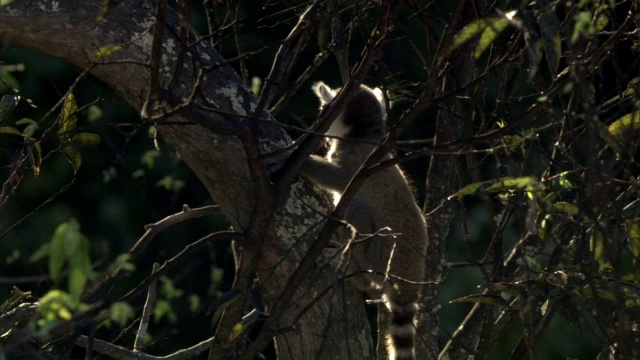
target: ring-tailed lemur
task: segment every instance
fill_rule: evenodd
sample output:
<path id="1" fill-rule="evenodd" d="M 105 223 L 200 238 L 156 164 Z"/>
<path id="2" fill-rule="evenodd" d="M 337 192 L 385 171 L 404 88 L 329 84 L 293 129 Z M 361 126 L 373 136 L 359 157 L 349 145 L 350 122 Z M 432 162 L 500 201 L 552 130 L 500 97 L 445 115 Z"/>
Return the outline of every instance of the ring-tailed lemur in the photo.
<path id="1" fill-rule="evenodd" d="M 426 224 L 406 178 L 397 165 L 379 172 L 368 178 L 358 191 L 345 218 L 360 234 L 372 234 L 377 233 L 375 237 L 352 244 L 349 268 L 358 271 L 367 270 L 374 275 L 366 275 L 364 280 L 356 278 L 355 284 L 372 296 L 380 297 L 380 291 L 391 315 L 390 323 L 386 329 L 387 346 L 391 359 L 415 359 L 415 319 L 417 304 L 424 275 L 424 265 L 427 242 Z M 321 187 L 334 193 L 337 198 L 343 193 L 353 176 L 384 137 L 386 109 L 381 89 L 361 85 L 332 124 L 326 135 L 340 137 L 330 139 L 330 148 L 326 157 L 312 155 L 302 167 L 301 174 Z M 312 88 L 320 99 L 321 109 L 335 98 L 339 89 L 332 89 L 319 81 Z"/>

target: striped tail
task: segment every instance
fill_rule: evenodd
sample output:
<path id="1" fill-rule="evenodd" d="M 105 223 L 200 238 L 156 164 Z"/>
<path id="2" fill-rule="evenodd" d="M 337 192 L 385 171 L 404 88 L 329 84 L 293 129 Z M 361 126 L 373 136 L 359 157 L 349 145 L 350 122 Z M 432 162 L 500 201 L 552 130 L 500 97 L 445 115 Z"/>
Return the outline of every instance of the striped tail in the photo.
<path id="1" fill-rule="evenodd" d="M 390 360 L 415 360 L 415 337 L 416 333 L 415 328 L 415 318 L 418 308 L 416 303 L 400 304 L 387 300 L 387 305 L 391 314 L 390 322 L 387 332 L 387 344 Z"/>

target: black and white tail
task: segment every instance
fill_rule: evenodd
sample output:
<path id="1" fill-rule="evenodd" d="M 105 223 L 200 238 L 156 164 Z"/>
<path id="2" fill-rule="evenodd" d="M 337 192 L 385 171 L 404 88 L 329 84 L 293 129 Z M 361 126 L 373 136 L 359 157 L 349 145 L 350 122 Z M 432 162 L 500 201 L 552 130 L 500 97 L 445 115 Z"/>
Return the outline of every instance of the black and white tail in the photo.
<path id="1" fill-rule="evenodd" d="M 415 360 L 415 338 L 416 334 L 415 327 L 415 318 L 418 308 L 416 303 L 411 303 L 402 305 L 394 302 L 387 299 L 386 303 L 390 311 L 390 323 L 387 330 L 387 344 L 390 360 Z"/>

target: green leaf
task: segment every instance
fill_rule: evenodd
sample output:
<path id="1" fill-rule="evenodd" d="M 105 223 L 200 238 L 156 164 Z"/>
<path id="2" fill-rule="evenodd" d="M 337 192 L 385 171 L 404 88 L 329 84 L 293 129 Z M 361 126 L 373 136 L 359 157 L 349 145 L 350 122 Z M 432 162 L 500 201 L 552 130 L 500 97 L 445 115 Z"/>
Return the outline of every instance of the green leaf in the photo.
<path id="1" fill-rule="evenodd" d="M 154 321 L 157 325 L 164 317 L 168 318 L 169 322 L 175 321 L 175 314 L 173 311 L 169 302 L 165 300 L 157 300 L 153 310 Z"/>
<path id="2" fill-rule="evenodd" d="M 592 18 L 592 13 L 588 11 L 583 11 L 574 15 L 574 27 L 572 35 L 570 39 L 570 43 L 574 44 L 582 37 L 589 38 L 593 31 Z"/>
<path id="3" fill-rule="evenodd" d="M 33 170 L 34 176 L 39 176 L 41 168 L 40 168 L 42 160 L 42 156 L 41 143 L 40 141 L 27 141 L 27 150 L 31 164 Z"/>
<path id="4" fill-rule="evenodd" d="M 530 191 L 537 191 L 542 190 L 542 186 L 535 178 L 526 176 L 527 177 L 507 178 L 502 178 L 498 180 L 492 180 L 474 183 L 467 185 L 452 195 L 448 197 L 449 200 L 466 195 L 475 195 L 483 193 L 504 192 L 519 189 Z"/>
<path id="5" fill-rule="evenodd" d="M 189 305 L 190 312 L 194 314 L 198 312 L 201 308 L 202 306 L 201 301 L 199 296 L 195 294 L 192 294 L 187 298 Z"/>
<path id="6" fill-rule="evenodd" d="M 509 20 L 506 18 L 492 18 L 490 19 L 486 19 L 486 26 L 481 35 L 476 48 L 474 52 L 474 58 L 478 59 L 491 44 L 495 39 L 509 24 Z"/>
<path id="7" fill-rule="evenodd" d="M 12 113 L 16 106 L 19 100 L 19 96 L 11 95 L 4 95 L 0 100 L 0 124 Z"/>
<path id="8" fill-rule="evenodd" d="M 57 132 L 61 140 L 68 140 L 70 137 L 70 132 L 76 128 L 77 124 L 77 105 L 73 93 L 69 93 L 65 99 L 63 105 L 62 111 L 60 117 L 60 123 L 59 128 Z"/>
<path id="9" fill-rule="evenodd" d="M 71 267 L 69 274 L 68 283 L 69 292 L 71 296 L 75 299 L 80 299 L 80 295 L 81 295 L 88 281 L 87 274 L 83 272 L 80 268 Z"/>
<path id="10" fill-rule="evenodd" d="M 23 135 L 21 131 L 14 127 L 12 127 L 0 126 L 0 134 L 3 134 L 14 135 L 22 137 L 22 135 Z"/>
<path id="11" fill-rule="evenodd" d="M 451 45 L 446 51 L 446 55 L 450 54 L 461 46 L 477 36 L 480 36 L 478 44 L 474 52 L 474 58 L 479 58 L 482 54 L 502 31 L 510 24 L 517 12 L 515 11 L 508 11 L 501 17 L 485 18 L 474 21 L 465 26 L 454 38 Z"/>
<path id="12" fill-rule="evenodd" d="M 240 322 L 237 322 L 233 327 L 228 338 L 226 339 L 231 343 L 233 343 L 242 335 L 246 328 L 244 324 Z"/>
<path id="13" fill-rule="evenodd" d="M 481 19 L 474 21 L 464 27 L 454 38 L 451 46 L 446 52 L 448 55 L 464 44 L 483 32 L 486 28 L 487 19 Z"/>
<path id="14" fill-rule="evenodd" d="M 70 253 L 67 254 L 70 270 L 70 274 L 68 283 L 70 295 L 75 299 L 79 299 L 92 273 L 88 239 L 77 230 L 73 238 L 74 242 L 72 245 L 68 246 Z"/>
<path id="15" fill-rule="evenodd" d="M 177 179 L 171 176 L 165 176 L 165 177 L 157 181 L 156 185 L 165 189 L 168 191 L 175 192 L 179 192 L 186 185 L 184 181 L 179 179 Z"/>
<path id="16" fill-rule="evenodd" d="M 110 319 L 116 323 L 123 327 L 132 319 L 136 316 L 132 306 L 125 302 L 115 302 L 110 306 L 109 313 Z"/>
<path id="17" fill-rule="evenodd" d="M 135 263 L 130 262 L 131 256 L 129 253 L 124 253 L 119 255 L 118 255 L 112 264 L 110 264 L 108 272 L 114 272 L 118 270 L 118 269 L 131 272 L 136 270 Z"/>
<path id="18" fill-rule="evenodd" d="M 72 136 L 71 141 L 75 144 L 85 146 L 91 148 L 96 148 L 100 144 L 101 138 L 98 134 L 81 132 L 76 134 Z"/>
<path id="19" fill-rule="evenodd" d="M 39 129 L 39 125 L 35 120 L 28 118 L 23 118 L 15 122 L 16 125 L 27 125 L 23 130 L 21 135 L 28 138 L 32 137 L 35 132 Z"/>
<path id="20" fill-rule="evenodd" d="M 251 90 L 255 95 L 259 96 L 262 89 L 262 81 L 259 77 L 255 76 L 251 78 Z"/>
<path id="21" fill-rule="evenodd" d="M 117 172 L 115 168 L 113 167 L 108 168 L 110 169 L 105 170 L 104 169 L 102 173 L 103 175 L 103 182 L 107 183 L 114 179 L 117 175 Z"/>
<path id="22" fill-rule="evenodd" d="M 184 291 L 175 287 L 172 280 L 166 277 L 161 277 L 160 280 L 161 286 L 160 293 L 161 293 L 168 299 L 172 299 L 181 297 L 184 293 Z"/>
<path id="23" fill-rule="evenodd" d="M 118 45 L 115 45 L 111 44 L 113 45 L 108 45 L 104 46 L 96 51 L 93 55 L 92 57 L 92 61 L 97 62 L 105 61 L 104 60 L 104 59 L 113 53 L 122 49 L 122 47 Z"/>
<path id="24" fill-rule="evenodd" d="M 58 226 L 55 231 L 51 241 L 51 245 L 49 251 L 49 274 L 55 282 L 63 268 L 66 257 L 66 238 L 69 232 L 69 223 L 63 223 Z"/>
<path id="25" fill-rule="evenodd" d="M 636 77 L 636 78 L 631 79 L 627 85 L 627 89 L 624 91 L 623 96 L 626 97 L 636 94 L 638 87 L 640 87 L 640 77 Z"/>
<path id="26" fill-rule="evenodd" d="M 500 306 L 509 307 L 508 302 L 501 297 L 497 295 L 487 294 L 475 294 L 460 298 L 450 301 L 450 303 L 478 303 L 482 304 Z"/>
<path id="27" fill-rule="evenodd" d="M 48 257 L 50 253 L 50 251 L 51 243 L 45 243 L 37 250 L 32 254 L 28 260 L 29 263 L 33 263 L 39 261 Z"/>
<path id="28" fill-rule="evenodd" d="M 20 88 L 18 81 L 15 78 L 10 72 L 5 70 L 0 66 L 0 90 L 4 91 L 9 90 L 19 90 Z M 7 0 L 0 0 L 0 6 L 2 2 Z M 24 69 L 24 66 L 18 65 Z"/>
<path id="29" fill-rule="evenodd" d="M 148 150 L 142 155 L 141 159 L 141 163 L 147 167 L 147 168 L 152 169 L 154 166 L 155 161 L 161 154 L 159 150 Z"/>
<path id="30" fill-rule="evenodd" d="M 593 230 L 590 239 L 590 249 L 592 253 L 594 258 L 600 266 L 601 271 L 605 267 L 611 266 L 610 265 L 605 257 L 605 246 L 606 240 L 605 236 L 601 232 L 597 230 Z"/>
<path id="31" fill-rule="evenodd" d="M 103 116 L 103 112 L 99 106 L 95 105 L 91 105 L 88 107 L 87 114 L 87 118 L 89 122 L 94 122 L 102 118 Z"/>
<path id="32" fill-rule="evenodd" d="M 578 207 L 570 203 L 566 202 L 556 202 L 558 203 L 554 203 L 552 207 L 552 211 L 554 211 L 564 213 L 571 215 L 578 215 L 580 212 Z"/>
<path id="33" fill-rule="evenodd" d="M 610 22 L 610 15 L 604 12 L 600 12 L 595 22 L 595 30 L 596 32 L 600 32 L 604 30 L 608 25 Z"/>
<path id="34" fill-rule="evenodd" d="M 82 158 L 80 152 L 75 148 L 70 146 L 63 149 L 62 152 L 67 160 L 72 166 L 74 170 L 74 175 L 78 171 L 82 164 Z"/>
<path id="35" fill-rule="evenodd" d="M 637 220 L 632 220 L 630 219 L 625 221 L 625 226 L 627 234 L 629 241 L 629 247 L 631 252 L 633 256 L 633 262 L 637 264 L 640 262 L 640 222 Z"/>
<path id="36" fill-rule="evenodd" d="M 637 112 L 630 113 L 623 116 L 614 121 L 608 128 L 608 132 L 612 137 L 601 136 L 612 148 L 617 153 L 630 153 L 634 151 L 634 149 L 628 149 L 630 143 L 637 139 L 637 131 L 640 130 L 640 111 L 635 111 Z"/>
<path id="37" fill-rule="evenodd" d="M 574 187 L 573 183 L 568 179 L 569 172 L 564 172 L 559 174 L 558 173 L 559 178 L 558 183 L 562 188 L 569 189 L 573 189 Z"/>

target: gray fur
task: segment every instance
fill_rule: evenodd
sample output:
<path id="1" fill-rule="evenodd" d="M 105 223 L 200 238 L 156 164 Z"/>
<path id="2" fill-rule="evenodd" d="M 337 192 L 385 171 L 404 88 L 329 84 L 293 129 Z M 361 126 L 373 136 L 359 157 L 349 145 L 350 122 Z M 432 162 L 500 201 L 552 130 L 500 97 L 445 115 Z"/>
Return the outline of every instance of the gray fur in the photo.
<path id="1" fill-rule="evenodd" d="M 373 238 L 351 244 L 351 252 L 349 268 L 352 272 L 368 270 L 377 275 L 353 277 L 355 285 L 375 298 L 383 297 L 391 315 L 387 329 L 389 353 L 396 359 L 414 359 L 415 315 L 417 309 L 415 305 L 420 295 L 420 283 L 423 279 L 427 237 L 425 220 L 417 204 L 407 180 L 399 167 L 395 166 L 376 173 L 363 184 L 350 207 L 346 220 L 362 235 L 381 232 Z M 350 139 L 330 139 L 331 146 L 326 158 L 312 155 L 302 169 L 302 175 L 324 189 L 334 192 L 337 199 L 343 193 L 351 179 L 375 148 L 384 139 L 386 110 L 381 90 L 361 85 L 326 134 Z M 332 101 L 339 91 L 319 82 L 311 88 L 318 96 L 323 106 Z"/>

